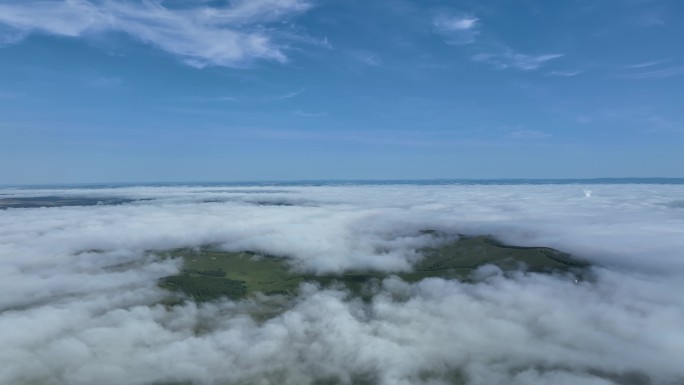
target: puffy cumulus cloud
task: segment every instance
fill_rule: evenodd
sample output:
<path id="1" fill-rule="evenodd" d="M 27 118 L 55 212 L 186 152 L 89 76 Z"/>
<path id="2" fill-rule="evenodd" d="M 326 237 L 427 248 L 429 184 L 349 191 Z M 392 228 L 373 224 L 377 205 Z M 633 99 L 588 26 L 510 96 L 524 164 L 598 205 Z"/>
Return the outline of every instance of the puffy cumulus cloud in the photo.
<path id="1" fill-rule="evenodd" d="M 49 0 L 28 0 L 20 2 L 0 1 L 0 31 L 5 42 L 15 42 L 32 33 L 41 33 L 71 37 L 86 37 L 105 32 L 121 32 L 141 41 L 180 57 L 188 64 L 199 67 L 210 65 L 217 66 L 239 66 L 253 59 L 264 59 L 284 62 L 287 58 L 283 51 L 283 43 L 276 42 L 278 36 L 285 37 L 285 32 L 265 27 L 268 23 L 285 20 L 290 17 L 307 11 L 312 5 L 304 0 L 244 0 L 231 2 L 226 6 L 210 7 L 201 2 L 188 6 L 177 8 L 171 7 L 160 1 Z"/>
<path id="2" fill-rule="evenodd" d="M 684 213 L 679 205 L 684 185 L 582 185 L 512 186 L 456 185 L 451 186 L 145 187 L 0 191 L 7 196 L 79 196 L 137 199 L 129 204 L 0 210 L 0 361 L 0 383 L 25 384 L 148 384 L 171 383 L 218 384 L 246 383 L 263 384 L 352 383 L 389 384 L 549 384 L 676 384 L 684 381 L 679 362 L 684 353 L 684 300 L 679 293 L 684 292 Z M 149 250 L 214 243 L 232 250 L 256 250 L 290 257 L 297 267 L 320 273 L 366 267 L 390 272 L 407 269 L 419 256 L 414 250 L 436 241 L 418 232 L 424 228 L 456 233 L 491 233 L 513 244 L 551 246 L 572 252 L 597 263 L 595 282 L 575 282 L 562 277 L 520 273 L 510 278 L 484 268 L 477 284 L 431 279 L 411 285 L 391 276 L 381 283 L 367 302 L 350 297 L 345 291 L 304 285 L 288 310 L 269 320 L 260 322 L 247 316 L 254 303 L 221 301 L 202 305 L 161 306 L 162 291 L 154 285 L 157 278 L 179 271 L 178 261 L 156 259 Z"/>

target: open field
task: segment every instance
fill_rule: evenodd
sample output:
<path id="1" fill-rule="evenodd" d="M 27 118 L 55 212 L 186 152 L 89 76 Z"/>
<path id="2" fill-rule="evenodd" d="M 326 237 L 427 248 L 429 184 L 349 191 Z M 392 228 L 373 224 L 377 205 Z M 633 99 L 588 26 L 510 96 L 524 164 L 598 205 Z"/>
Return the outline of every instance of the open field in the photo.
<path id="1" fill-rule="evenodd" d="M 176 250 L 169 254 L 174 257 L 182 257 L 184 261 L 184 268 L 181 274 L 162 279 L 161 286 L 184 292 L 197 300 L 208 300 L 226 296 L 233 299 L 243 298 L 258 292 L 268 295 L 275 294 L 292 293 L 304 281 L 304 277 L 290 272 L 286 260 L 282 258 L 257 256 L 252 253 L 239 253 L 204 250 L 197 251 L 187 250 Z M 225 282 L 232 282 L 227 286 Z"/>
<path id="2" fill-rule="evenodd" d="M 437 247 L 420 250 L 424 257 L 411 272 L 388 273 L 373 271 L 348 271 L 340 274 L 318 275 L 294 272 L 286 258 L 258 255 L 251 252 L 226 252 L 206 247 L 198 249 L 179 249 L 168 252 L 167 257 L 183 257 L 183 269 L 180 274 L 163 278 L 160 282 L 161 287 L 183 293 L 198 301 L 206 301 L 224 297 L 239 299 L 253 296 L 257 293 L 268 295 L 293 295 L 302 282 L 314 282 L 324 286 L 341 284 L 354 294 L 363 297 L 368 285 L 394 274 L 406 282 L 415 282 L 428 278 L 457 279 L 463 281 L 474 280 L 473 272 L 484 265 L 494 265 L 503 272 L 522 271 L 549 273 L 570 273 L 581 279 L 588 265 L 560 251 L 544 247 L 521 247 L 502 244 L 491 236 L 461 236 L 455 241 L 449 241 Z"/>

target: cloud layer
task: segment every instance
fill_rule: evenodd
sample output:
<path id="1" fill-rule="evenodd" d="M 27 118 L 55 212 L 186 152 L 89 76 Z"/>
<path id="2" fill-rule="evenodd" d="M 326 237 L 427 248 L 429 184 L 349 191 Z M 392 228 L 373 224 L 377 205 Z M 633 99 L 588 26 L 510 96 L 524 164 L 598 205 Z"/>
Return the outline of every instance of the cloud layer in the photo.
<path id="1" fill-rule="evenodd" d="M 684 186 L 649 185 L 449 186 L 401 186 L 237 187 L 147 187 L 0 191 L 5 196 L 78 195 L 140 199 L 125 205 L 1 210 L 0 219 L 0 383 L 107 384 L 197 383 L 307 384 L 312 382 L 397 384 L 498 383 L 525 384 L 674 384 L 683 381 L 679 359 L 683 355 L 684 291 L 684 218 L 680 204 Z M 494 234 L 511 244 L 551 246 L 577 254 L 596 263 L 597 282 L 576 283 L 562 277 L 526 274 L 506 278 L 491 270 L 482 271 L 483 280 L 473 284 L 431 279 L 412 285 L 390 277 L 380 284 L 369 303 L 349 298 L 345 292 L 305 285 L 289 310 L 266 322 L 257 322 L 246 314 L 252 303 L 223 301 L 209 304 L 167 307 L 157 304 L 163 295 L 154 280 L 179 270 L 178 261 L 158 261 L 149 250 L 217 243 L 230 250 L 255 250 L 291 257 L 296 267 L 318 273 L 366 267 L 390 272 L 408 269 L 419 256 L 414 250 L 435 241 L 418 233 L 421 229 Z"/>
<path id="2" fill-rule="evenodd" d="M 285 37 L 285 32 L 269 27 L 269 23 L 286 20 L 309 9 L 311 4 L 303 0 L 246 0 L 234 1 L 223 7 L 198 6 L 178 8 L 167 7 L 162 1 L 129 1 L 69 0 L 59 1 L 30 0 L 19 2 L 0 2 L 0 26 L 4 25 L 5 30 L 0 41 L 15 42 L 33 33 L 40 33 L 70 37 L 87 37 L 106 32 L 120 32 L 179 57 L 192 66 L 240 66 L 254 59 L 263 59 L 283 62 L 288 59 L 283 51 L 284 43 L 278 36 Z"/>

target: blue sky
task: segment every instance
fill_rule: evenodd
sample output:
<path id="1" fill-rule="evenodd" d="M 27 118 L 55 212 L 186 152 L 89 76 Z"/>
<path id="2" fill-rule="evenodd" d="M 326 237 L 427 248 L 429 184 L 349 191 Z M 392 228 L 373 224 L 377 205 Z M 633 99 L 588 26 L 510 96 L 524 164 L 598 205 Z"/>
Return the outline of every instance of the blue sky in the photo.
<path id="1" fill-rule="evenodd" d="M 684 2 L 673 0 L 574 0 L 406 1 L 258 0 L 208 1 L 0 0 L 0 184 L 138 181 L 210 181 L 320 179 L 666 177 L 684 177 Z"/>

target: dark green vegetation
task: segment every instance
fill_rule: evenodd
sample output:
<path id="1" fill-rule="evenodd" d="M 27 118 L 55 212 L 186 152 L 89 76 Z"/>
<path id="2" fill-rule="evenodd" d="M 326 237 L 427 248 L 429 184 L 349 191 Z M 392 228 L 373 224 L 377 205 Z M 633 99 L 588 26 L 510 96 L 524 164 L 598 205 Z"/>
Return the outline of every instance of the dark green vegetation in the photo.
<path id="1" fill-rule="evenodd" d="M 430 277 L 453 278 L 463 280 L 468 280 L 474 270 L 482 266 L 490 264 L 498 267 L 505 272 L 519 270 L 550 273 L 557 272 L 569 272 L 578 275 L 588 267 L 587 263 L 578 260 L 566 253 L 548 247 L 526 247 L 506 245 L 489 236 L 460 236 L 458 241 L 445 243 L 439 247 L 423 250 L 425 257 L 416 267 L 412 273 L 399 274 L 399 276 L 408 281 L 416 281 Z"/>
<path id="2" fill-rule="evenodd" d="M 59 207 L 64 206 L 82 206 L 105 205 L 117 205 L 132 202 L 132 199 L 116 198 L 109 198 L 105 199 L 101 198 L 77 197 L 43 196 L 41 197 L 20 197 L 0 198 L 0 209 L 15 208 Z"/>
<path id="3" fill-rule="evenodd" d="M 160 282 L 160 286 L 185 293 L 197 300 L 208 300 L 226 296 L 233 299 L 243 298 L 258 292 L 268 295 L 293 293 L 300 283 L 304 281 L 304 277 L 290 272 L 286 259 L 274 257 L 261 257 L 249 252 L 241 253 L 214 251 L 205 248 L 200 250 L 181 249 L 172 251 L 169 256 L 183 258 L 184 269 L 179 275 L 163 278 Z"/>
<path id="4" fill-rule="evenodd" d="M 472 273 L 484 265 L 495 265 L 505 273 L 522 270 L 534 272 L 571 274 L 580 279 L 588 268 L 587 264 L 572 258 L 569 254 L 545 247 L 523 247 L 506 245 L 489 236 L 462 236 L 456 241 L 445 241 L 441 246 L 420 250 L 424 257 L 411 272 L 388 273 L 372 271 L 349 271 L 341 274 L 327 275 L 302 274 L 293 271 L 285 258 L 262 256 L 249 252 L 242 253 L 218 251 L 207 247 L 199 249 L 180 249 L 170 252 L 167 256 L 183 258 L 184 269 L 179 275 L 163 278 L 160 282 L 161 287 L 186 294 L 196 300 L 203 301 L 224 297 L 239 299 L 252 296 L 257 293 L 268 295 L 293 295 L 302 282 L 315 282 L 323 286 L 342 285 L 354 294 L 364 297 L 370 284 L 377 282 L 393 274 L 408 282 L 414 282 L 433 277 L 471 281 L 477 278 Z"/>

